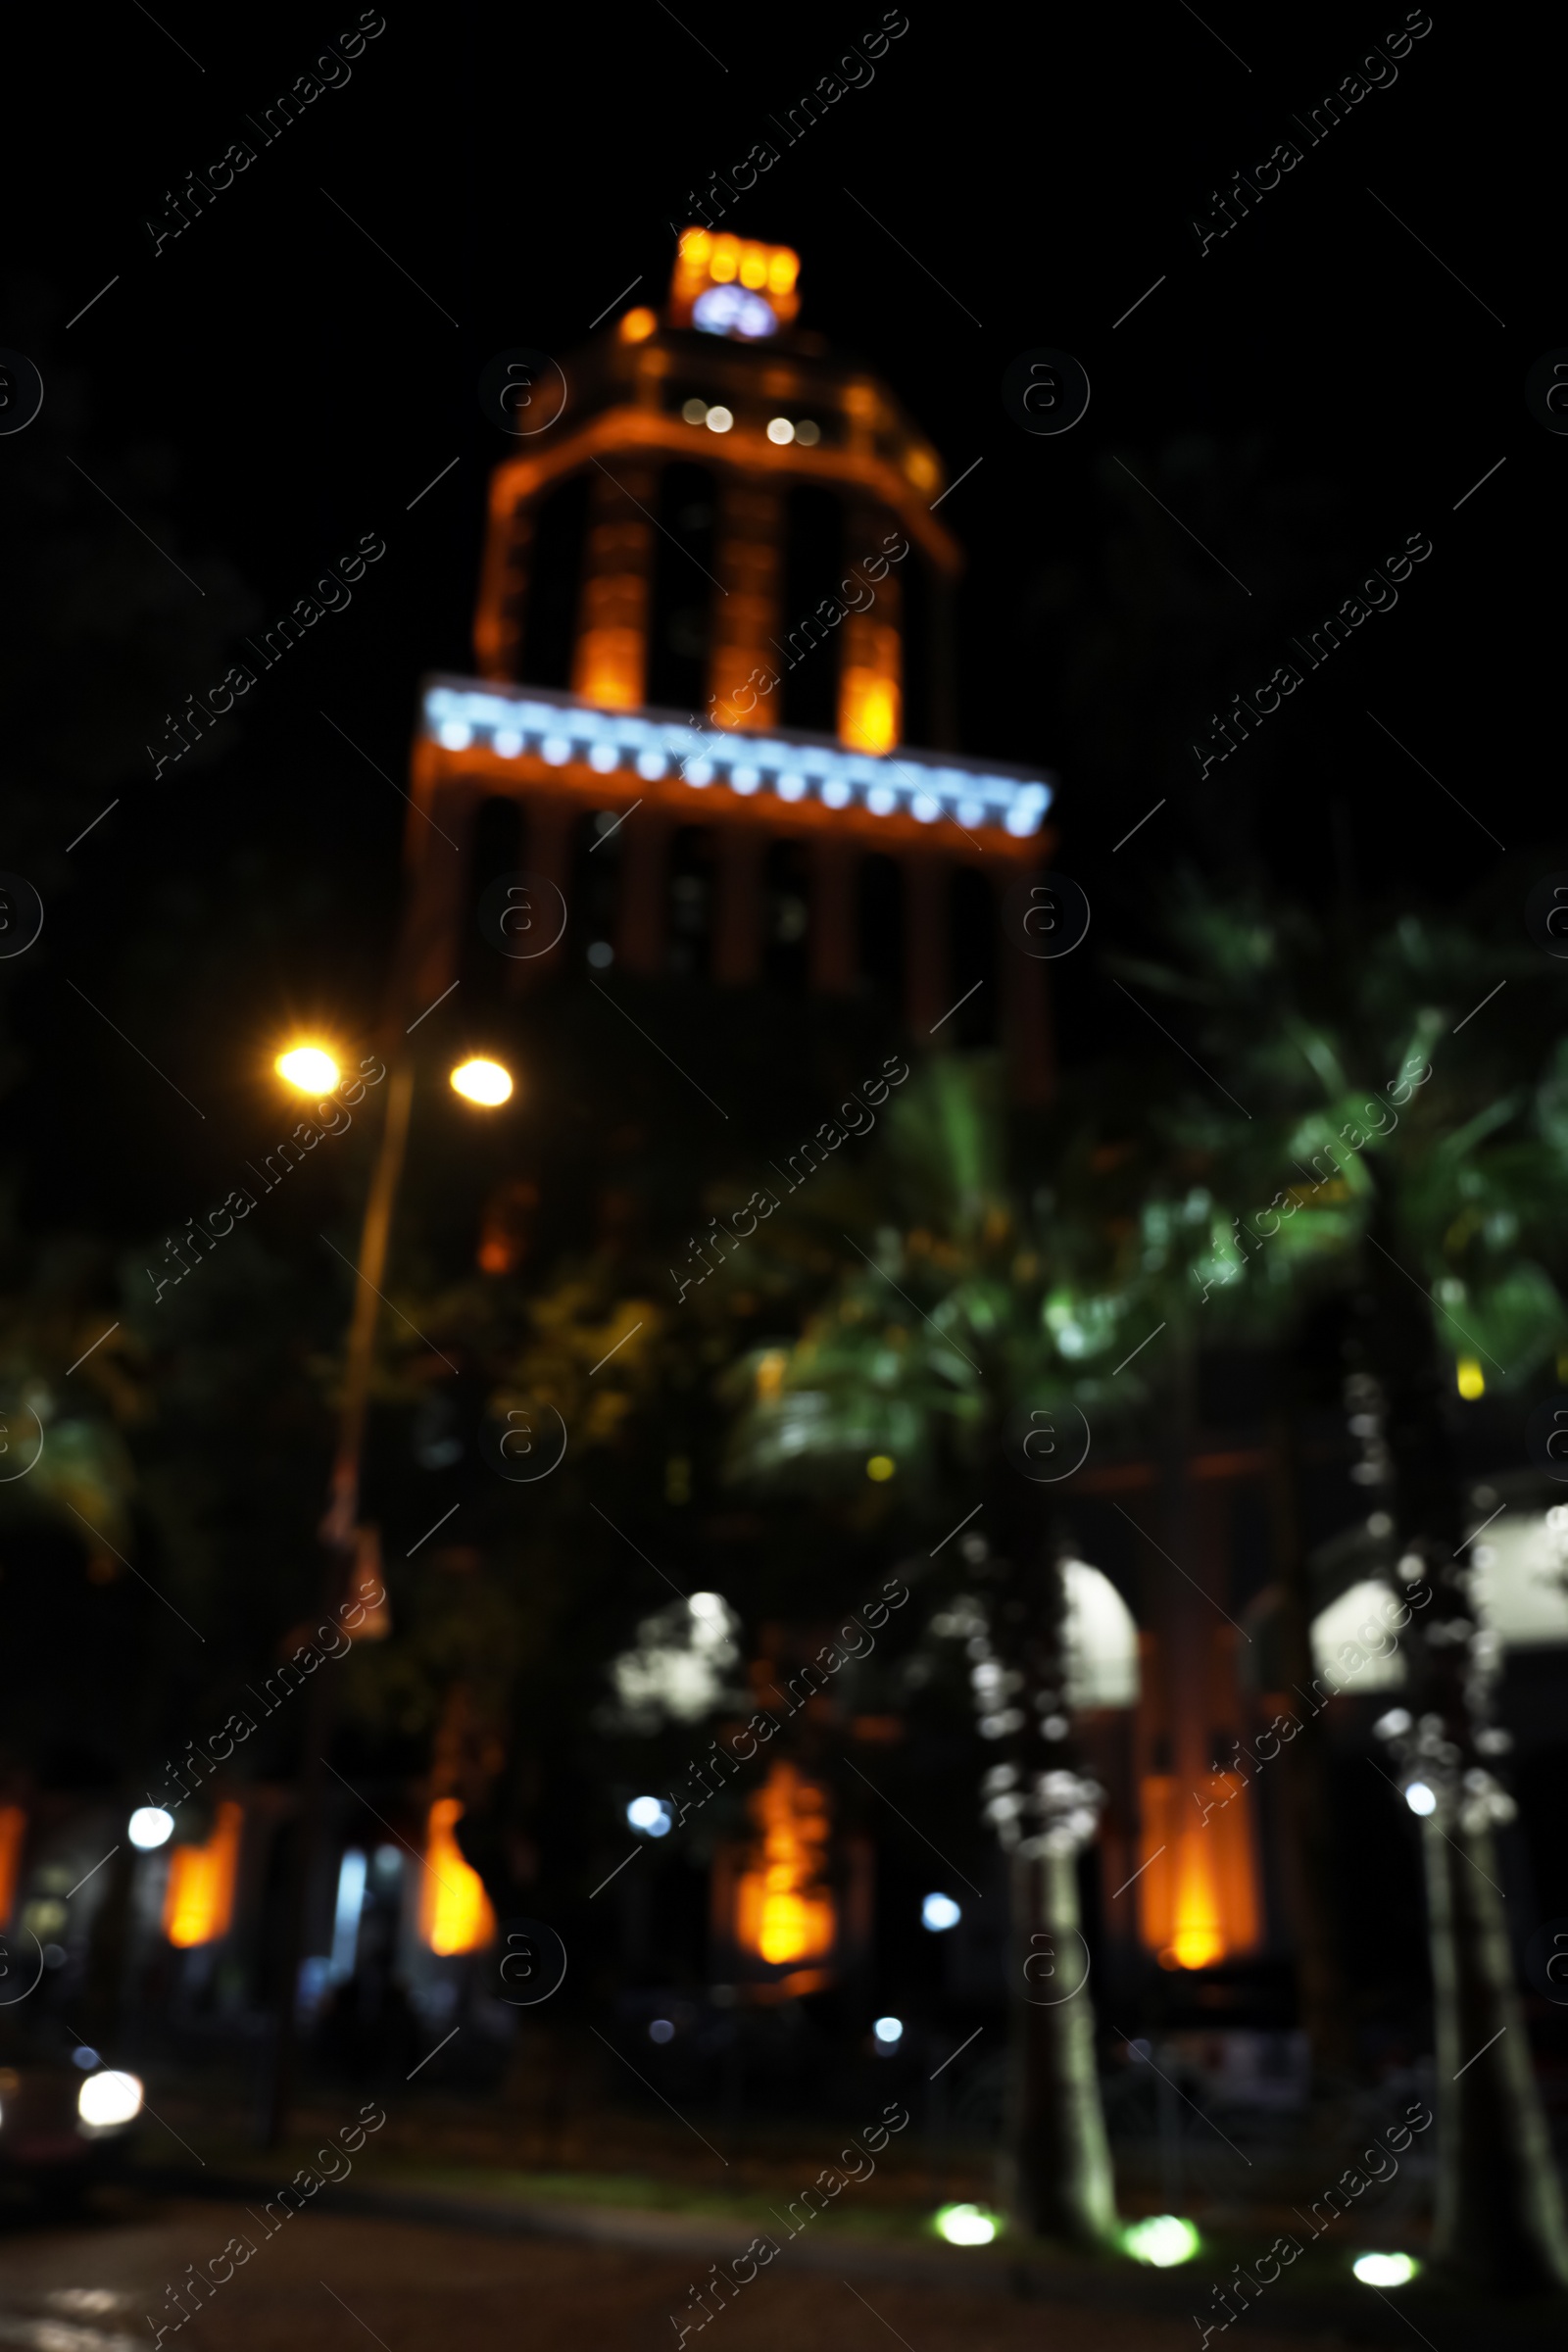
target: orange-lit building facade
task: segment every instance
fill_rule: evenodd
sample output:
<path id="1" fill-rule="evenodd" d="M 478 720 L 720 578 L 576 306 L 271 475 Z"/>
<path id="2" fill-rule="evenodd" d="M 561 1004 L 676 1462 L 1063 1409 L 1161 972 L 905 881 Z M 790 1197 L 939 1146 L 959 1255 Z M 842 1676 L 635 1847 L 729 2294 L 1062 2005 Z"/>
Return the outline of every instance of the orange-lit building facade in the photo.
<path id="1" fill-rule="evenodd" d="M 566 903 L 565 927 L 547 953 L 514 961 L 517 987 L 581 968 L 650 979 L 673 968 L 675 907 L 701 903 L 709 980 L 740 989 L 763 979 L 780 877 L 804 911 L 808 987 L 818 996 L 852 995 L 862 982 L 868 891 L 897 899 L 902 1013 L 922 1039 L 953 1005 L 954 930 L 961 908 L 981 906 L 988 939 L 1005 889 L 1048 858 L 1052 783 L 1041 771 L 964 758 L 954 749 L 949 606 L 961 557 L 942 518 L 942 462 L 885 386 L 798 326 L 798 262 L 791 251 L 693 229 L 683 236 L 665 310 L 634 309 L 564 363 L 535 366 L 507 414 L 516 446 L 495 468 L 474 632 L 478 676 L 428 681 L 413 759 L 409 896 L 400 997 L 411 1020 L 456 979 L 477 897 L 476 842 L 509 839 L 514 853 L 487 861 L 525 872 Z M 1012 954 L 995 959 L 999 1020 L 1021 1097 L 1043 1097 L 1050 1083 L 1044 966 Z"/>

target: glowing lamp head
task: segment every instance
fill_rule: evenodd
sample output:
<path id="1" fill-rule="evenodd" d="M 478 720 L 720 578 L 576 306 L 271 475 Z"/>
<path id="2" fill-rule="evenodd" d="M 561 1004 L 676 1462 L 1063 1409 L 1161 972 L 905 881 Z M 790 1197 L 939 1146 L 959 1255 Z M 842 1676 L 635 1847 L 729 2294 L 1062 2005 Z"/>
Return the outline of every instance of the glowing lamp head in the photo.
<path id="1" fill-rule="evenodd" d="M 1200 2251 L 1200 2241 L 1198 2230 L 1190 2221 L 1168 2214 L 1147 2218 L 1131 2225 L 1122 2232 L 1121 2243 L 1124 2251 L 1143 2264 L 1161 2269 L 1176 2266 L 1191 2259 Z"/>
<path id="2" fill-rule="evenodd" d="M 151 1851 L 167 1842 L 174 1828 L 173 1817 L 165 1809 L 158 1807 L 139 1807 L 130 1816 L 127 1832 L 130 1841 L 138 1850 Z"/>
<path id="3" fill-rule="evenodd" d="M 894 2050 L 902 2040 L 905 2029 L 902 2020 L 892 2016 L 884 2016 L 874 2021 L 873 2034 L 879 2048 L 885 2052 Z"/>
<path id="4" fill-rule="evenodd" d="M 936 2233 L 948 2243 L 962 2246 L 976 2246 L 991 2244 L 999 2234 L 1001 2224 L 997 2216 L 974 2204 L 961 2203 L 943 2206 L 934 2217 L 932 2226 Z"/>
<path id="5" fill-rule="evenodd" d="M 655 312 L 645 307 L 638 307 L 627 313 L 621 319 L 617 330 L 621 340 L 630 343 L 639 343 L 647 340 L 657 332 L 658 321 Z"/>
<path id="6" fill-rule="evenodd" d="M 1416 2276 L 1419 2267 L 1415 2260 L 1405 2253 L 1369 2252 L 1358 2257 L 1352 2265 L 1352 2274 L 1358 2281 L 1378 2289 L 1396 2287 L 1407 2283 Z"/>
<path id="7" fill-rule="evenodd" d="M 143 2086 L 138 2079 L 127 2073 L 108 2070 L 89 2076 L 80 2085 L 77 2102 L 78 2117 L 83 2125 L 95 2132 L 128 2124 L 140 2111 L 143 2100 Z"/>
<path id="8" fill-rule="evenodd" d="M 1424 1818 L 1433 1814 L 1438 1806 L 1436 1792 L 1426 1784 L 1418 1781 L 1408 1785 L 1404 1791 L 1406 1804 L 1413 1813 Z"/>
<path id="9" fill-rule="evenodd" d="M 277 1056 L 274 1065 L 277 1074 L 302 1094 L 321 1096 L 330 1092 L 338 1083 L 341 1071 L 332 1055 L 318 1045 L 301 1044 L 289 1049 Z"/>
<path id="10" fill-rule="evenodd" d="M 667 1835 L 672 1825 L 672 1818 L 669 1809 L 662 1800 L 650 1794 L 633 1798 L 626 1806 L 625 1817 L 629 1827 L 643 1835 L 657 1838 Z"/>
<path id="11" fill-rule="evenodd" d="M 466 1100 L 479 1106 L 492 1107 L 506 1102 L 514 1091 L 512 1077 L 501 1064 L 484 1057 L 472 1057 L 452 1070 L 450 1081 L 452 1089 Z"/>
<path id="12" fill-rule="evenodd" d="M 955 1927 L 961 1917 L 961 1908 L 949 1894 L 933 1892 L 926 1895 L 923 1901 L 921 1915 L 923 1928 L 932 1933 L 943 1933 Z"/>
<path id="13" fill-rule="evenodd" d="M 890 1455 L 879 1453 L 868 1458 L 865 1467 L 867 1477 L 874 1483 L 885 1483 L 894 1477 L 896 1470 L 896 1460 Z"/>

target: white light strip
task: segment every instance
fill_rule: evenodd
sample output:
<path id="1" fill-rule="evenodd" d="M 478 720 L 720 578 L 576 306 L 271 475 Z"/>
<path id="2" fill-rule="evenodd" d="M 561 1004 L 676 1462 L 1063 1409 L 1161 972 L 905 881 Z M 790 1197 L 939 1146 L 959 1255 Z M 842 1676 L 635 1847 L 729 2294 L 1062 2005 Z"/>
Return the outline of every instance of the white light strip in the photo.
<path id="1" fill-rule="evenodd" d="M 901 752 L 886 758 L 858 753 L 799 735 L 774 739 L 709 728 L 640 712 L 608 712 L 564 694 L 523 687 L 511 692 L 443 679 L 428 686 L 423 701 L 423 733 L 452 753 L 478 747 L 507 760 L 528 757 L 555 766 L 573 764 L 642 782 L 681 779 L 696 790 L 715 783 L 745 797 L 770 793 L 788 803 L 812 798 L 831 809 L 855 805 L 876 814 L 906 814 L 927 824 L 946 814 L 965 828 L 993 824 L 1021 839 L 1038 833 L 1054 797 L 1054 782 L 1036 771 L 979 766 L 955 757 Z"/>

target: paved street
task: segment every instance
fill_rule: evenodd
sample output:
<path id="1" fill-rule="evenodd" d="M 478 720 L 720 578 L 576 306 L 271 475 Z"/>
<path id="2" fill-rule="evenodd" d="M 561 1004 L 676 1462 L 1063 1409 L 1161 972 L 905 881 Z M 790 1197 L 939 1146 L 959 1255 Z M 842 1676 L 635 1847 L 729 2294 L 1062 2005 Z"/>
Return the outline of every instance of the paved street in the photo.
<path id="1" fill-rule="evenodd" d="M 0 2342 L 43 2352 L 126 2352 L 152 2344 L 162 2324 L 183 2352 L 353 2352 L 378 2342 L 388 2352 L 670 2352 L 704 2266 L 620 2248 L 502 2239 L 462 2230 L 367 2218 L 300 2217 L 267 2242 L 245 2206 L 194 2200 L 149 2208 L 146 2216 L 32 2231 L 14 2225 L 0 2240 Z M 860 2279 L 853 2287 L 828 2275 L 763 2273 L 710 2326 L 738 2352 L 873 2352 L 899 2342 L 917 2352 L 1153 2352 L 1191 2351 L 1193 2325 Z M 242 2233 L 259 2242 L 256 2254 L 176 2334 L 166 2289 Z M 1284 2352 L 1288 2339 L 1248 2328 L 1248 2352 Z"/>

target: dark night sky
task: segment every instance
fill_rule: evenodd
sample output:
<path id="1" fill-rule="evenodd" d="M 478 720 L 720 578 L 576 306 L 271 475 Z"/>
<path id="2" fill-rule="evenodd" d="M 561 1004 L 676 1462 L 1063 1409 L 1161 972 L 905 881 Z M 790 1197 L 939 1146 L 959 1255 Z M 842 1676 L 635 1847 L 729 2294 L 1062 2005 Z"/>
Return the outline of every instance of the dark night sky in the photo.
<path id="1" fill-rule="evenodd" d="M 802 252 L 803 321 L 889 378 L 958 474 L 983 460 L 942 511 L 968 549 L 959 675 L 965 747 L 1058 769 L 1061 857 L 1106 913 L 1180 858 L 1260 858 L 1295 888 L 1494 893 L 1504 925 L 1559 818 L 1539 758 L 1561 633 L 1556 565 L 1568 450 L 1526 414 L 1524 372 L 1565 333 L 1537 252 L 1551 199 L 1561 64 L 1543 29 L 1503 40 L 1478 15 L 1439 12 L 1396 71 L 1201 259 L 1188 224 L 1238 168 L 1250 172 L 1405 12 L 1195 16 L 1177 0 L 1156 8 L 988 15 L 911 8 L 908 30 L 725 220 Z M 115 711 L 124 756 L 100 797 L 121 805 L 68 859 L 46 821 L 25 839 L 52 919 L 14 1004 L 33 1215 L 145 1226 L 169 1215 L 168 1166 L 217 1171 L 255 1125 L 263 1053 L 290 1015 L 352 1002 L 369 1017 L 393 908 L 408 739 L 421 671 L 465 667 L 487 475 L 507 446 L 478 412 L 482 365 L 512 343 L 567 355 L 622 287 L 660 301 L 688 189 L 728 169 L 881 13 L 670 14 L 655 2 L 606 13 L 389 8 L 385 29 L 305 116 L 155 259 L 145 221 L 223 150 L 357 14 L 207 18 L 168 2 L 157 24 L 130 4 L 75 21 L 34 13 L 17 42 L 2 341 L 43 368 L 46 414 L 0 455 L 79 518 L 95 502 L 72 457 L 221 606 L 226 577 L 265 625 L 368 531 L 389 552 L 204 759 L 147 780 L 169 695 L 155 678 Z M 1432 559 L 1203 796 L 1186 748 L 1193 731 L 1415 531 L 1433 539 Z M 1006 364 L 1038 344 L 1075 352 L 1094 383 L 1088 416 L 1059 439 L 1021 433 L 999 397 Z M 71 977 L 210 1111 L 202 1130 L 63 984 Z M 1069 1054 L 1102 1031 L 1089 961 L 1063 992 Z M 239 647 L 197 652 L 180 690 L 204 691 Z M 1368 709 L 1474 813 L 1469 816 L 1368 720 Z M 1168 805 L 1113 861 L 1111 846 L 1163 794 Z M 91 549 L 131 527 L 99 503 Z M 96 693 L 85 659 L 64 692 Z M 1167 523 L 1155 492 L 1213 555 Z"/>

